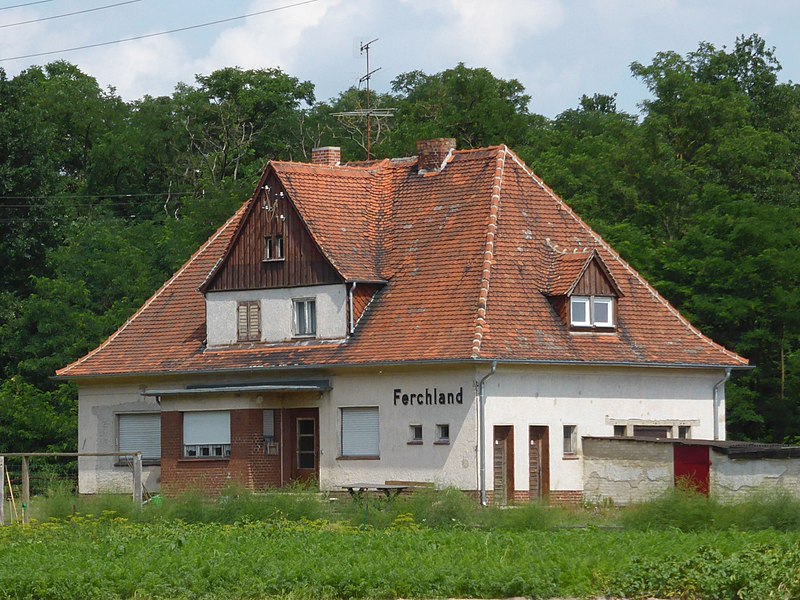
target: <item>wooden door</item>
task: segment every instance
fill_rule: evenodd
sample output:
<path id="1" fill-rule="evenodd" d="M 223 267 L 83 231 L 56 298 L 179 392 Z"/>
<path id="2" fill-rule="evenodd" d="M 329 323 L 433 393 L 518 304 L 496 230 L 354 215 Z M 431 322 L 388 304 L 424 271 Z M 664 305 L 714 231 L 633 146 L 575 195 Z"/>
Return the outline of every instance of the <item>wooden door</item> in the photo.
<path id="1" fill-rule="evenodd" d="M 674 444 L 674 482 L 676 486 L 683 486 L 694 489 L 699 493 L 708 496 L 709 492 L 710 466 L 708 446 L 693 446 Z"/>
<path id="2" fill-rule="evenodd" d="M 550 488 L 549 473 L 549 430 L 547 426 L 530 426 L 529 431 L 529 486 L 530 498 L 532 501 L 539 500 L 543 500 L 548 497 Z"/>
<path id="3" fill-rule="evenodd" d="M 300 409 L 289 409 L 285 411 L 288 428 L 285 448 L 290 451 L 284 453 L 284 470 L 288 476 L 285 482 L 319 480 L 319 421 L 317 408 L 302 408 Z"/>
<path id="4" fill-rule="evenodd" d="M 494 426 L 494 491 L 493 500 L 495 504 L 506 505 L 513 502 L 514 494 L 514 462 L 513 439 L 513 426 Z"/>

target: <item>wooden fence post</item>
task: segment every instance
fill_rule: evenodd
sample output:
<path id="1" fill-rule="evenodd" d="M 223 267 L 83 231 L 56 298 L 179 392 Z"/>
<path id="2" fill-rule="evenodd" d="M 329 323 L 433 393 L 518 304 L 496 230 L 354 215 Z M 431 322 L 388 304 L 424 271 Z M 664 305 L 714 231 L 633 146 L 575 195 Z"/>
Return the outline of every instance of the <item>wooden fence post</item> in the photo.
<path id="1" fill-rule="evenodd" d="M 141 508 L 143 500 L 142 485 L 142 456 L 141 452 L 134 453 L 133 464 L 133 501 Z"/>
<path id="2" fill-rule="evenodd" d="M 29 522 L 30 496 L 30 483 L 29 462 L 27 456 L 22 456 L 22 497 L 23 519 L 23 523 L 27 524 Z"/>
<path id="3" fill-rule="evenodd" d="M 3 490 L 0 494 L 0 526 L 5 525 L 5 457 L 0 455 L 0 490 Z"/>

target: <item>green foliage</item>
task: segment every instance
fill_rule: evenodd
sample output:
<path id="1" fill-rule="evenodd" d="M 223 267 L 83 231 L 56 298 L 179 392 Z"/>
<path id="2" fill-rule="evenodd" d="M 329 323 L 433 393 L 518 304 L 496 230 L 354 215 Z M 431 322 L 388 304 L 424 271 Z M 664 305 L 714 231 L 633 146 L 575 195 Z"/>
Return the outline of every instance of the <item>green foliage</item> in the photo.
<path id="1" fill-rule="evenodd" d="M 77 407 L 75 386 L 63 384 L 51 392 L 44 392 L 14 376 L 10 379 L 0 382 L 0 452 L 30 452 L 41 451 L 58 452 L 75 451 L 77 422 Z"/>

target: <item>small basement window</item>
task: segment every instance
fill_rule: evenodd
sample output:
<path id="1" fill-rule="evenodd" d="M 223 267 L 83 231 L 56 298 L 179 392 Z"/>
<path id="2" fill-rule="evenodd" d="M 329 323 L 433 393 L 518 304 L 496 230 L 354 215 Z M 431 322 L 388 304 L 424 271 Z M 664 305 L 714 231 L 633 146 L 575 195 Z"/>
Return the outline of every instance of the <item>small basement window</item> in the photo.
<path id="1" fill-rule="evenodd" d="M 436 435 L 435 444 L 450 444 L 450 435 L 449 424 L 436 424 Z"/>
<path id="2" fill-rule="evenodd" d="M 413 424 L 409 426 L 409 444 L 423 444 L 423 428 L 421 424 Z"/>
<path id="3" fill-rule="evenodd" d="M 614 327 L 614 298 L 610 296 L 574 296 L 570 298 L 570 324 L 574 327 L 601 327 L 610 328 Z"/>

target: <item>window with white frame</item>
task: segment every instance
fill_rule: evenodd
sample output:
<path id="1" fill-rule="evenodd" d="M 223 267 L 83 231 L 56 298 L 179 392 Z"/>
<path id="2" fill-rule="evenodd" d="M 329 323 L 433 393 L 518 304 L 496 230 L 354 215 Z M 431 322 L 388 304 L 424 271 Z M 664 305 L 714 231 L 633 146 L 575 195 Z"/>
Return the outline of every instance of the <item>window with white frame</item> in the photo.
<path id="1" fill-rule="evenodd" d="M 409 427 L 409 444 L 423 444 L 423 426 L 420 424 L 411 424 Z"/>
<path id="2" fill-rule="evenodd" d="M 573 456 L 577 454 L 577 425 L 563 425 L 563 456 Z"/>
<path id="3" fill-rule="evenodd" d="M 161 422 L 160 413 L 131 413 L 117 415 L 118 423 L 118 452 L 142 452 L 142 464 L 159 464 L 161 456 Z M 122 456 L 120 462 L 125 461 Z"/>
<path id="4" fill-rule="evenodd" d="M 436 435 L 435 444 L 450 444 L 450 433 L 449 424 L 436 424 Z"/>
<path id="5" fill-rule="evenodd" d="M 260 305 L 259 301 L 245 301 L 237 303 L 237 337 L 238 341 L 259 341 L 261 333 L 260 318 Z"/>
<path id="6" fill-rule="evenodd" d="M 284 239 L 282 235 L 275 235 L 273 236 L 265 236 L 265 246 L 264 261 L 278 261 L 284 259 Z"/>
<path id="7" fill-rule="evenodd" d="M 199 411 L 197 412 L 184 412 L 183 417 L 183 433 L 184 457 L 191 458 L 226 458 L 230 456 L 231 446 L 230 411 Z"/>
<path id="8" fill-rule="evenodd" d="M 314 299 L 310 298 L 303 298 L 301 299 L 293 299 L 293 329 L 294 335 L 299 337 L 304 336 L 312 337 L 316 335 L 316 304 Z"/>
<path id="9" fill-rule="evenodd" d="M 379 425 L 379 407 L 342 407 L 340 411 L 341 421 L 341 457 L 348 458 L 379 458 L 380 452 Z"/>
<path id="10" fill-rule="evenodd" d="M 572 296 L 570 299 L 570 324 L 574 327 L 605 327 L 609 328 L 614 327 L 614 298 L 610 296 Z"/>

